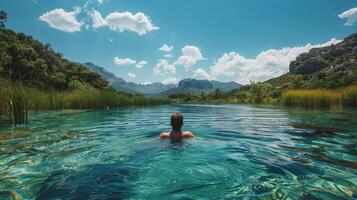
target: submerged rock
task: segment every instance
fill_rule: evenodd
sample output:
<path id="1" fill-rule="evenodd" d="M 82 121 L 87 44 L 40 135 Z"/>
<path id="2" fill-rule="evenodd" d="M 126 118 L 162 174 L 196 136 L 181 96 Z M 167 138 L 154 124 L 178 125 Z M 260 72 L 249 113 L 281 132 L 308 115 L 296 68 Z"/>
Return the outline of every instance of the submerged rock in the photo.
<path id="1" fill-rule="evenodd" d="M 288 132 L 289 134 L 297 136 L 310 137 L 330 137 L 335 135 L 337 131 L 338 132 L 343 132 L 343 130 L 331 128 L 322 127 L 314 125 L 300 124 L 296 124 L 298 125 L 293 125 L 294 128 L 299 129 L 308 130 L 306 131 L 300 131 L 292 132 Z"/>
<path id="2" fill-rule="evenodd" d="M 14 138 L 21 137 L 25 135 L 25 132 L 23 131 L 10 131 L 12 132 L 2 133 L 0 135 L 0 141 L 5 140 L 12 138 Z"/>

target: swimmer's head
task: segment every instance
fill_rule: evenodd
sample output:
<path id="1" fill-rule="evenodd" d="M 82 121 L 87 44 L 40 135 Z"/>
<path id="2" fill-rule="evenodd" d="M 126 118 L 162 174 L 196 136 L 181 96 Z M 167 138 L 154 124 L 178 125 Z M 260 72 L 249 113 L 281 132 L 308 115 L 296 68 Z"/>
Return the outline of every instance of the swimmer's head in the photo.
<path id="1" fill-rule="evenodd" d="M 173 131 L 181 131 L 181 127 L 183 126 L 183 116 L 182 114 L 178 112 L 174 112 L 171 116 L 171 124 Z"/>

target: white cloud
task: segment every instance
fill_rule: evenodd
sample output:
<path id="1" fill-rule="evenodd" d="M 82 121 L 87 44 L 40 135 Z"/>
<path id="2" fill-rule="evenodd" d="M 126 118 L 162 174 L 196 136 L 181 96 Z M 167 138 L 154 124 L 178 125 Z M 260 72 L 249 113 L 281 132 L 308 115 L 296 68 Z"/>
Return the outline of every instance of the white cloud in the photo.
<path id="1" fill-rule="evenodd" d="M 118 57 L 114 57 L 114 63 L 118 65 L 131 65 L 136 64 L 136 61 L 129 58 L 125 58 L 123 59 Z"/>
<path id="2" fill-rule="evenodd" d="M 198 79 L 204 79 L 211 80 L 214 78 L 211 75 L 201 68 L 199 68 L 195 70 L 193 74 L 193 78 Z"/>
<path id="3" fill-rule="evenodd" d="M 179 65 L 184 66 L 185 70 L 188 71 L 189 71 L 191 67 L 197 63 L 197 61 L 202 60 L 204 59 L 201 53 L 199 48 L 194 46 L 190 46 L 186 45 L 183 49 L 182 47 L 182 56 L 181 56 L 176 60 L 175 65 Z"/>
<path id="4" fill-rule="evenodd" d="M 105 1 L 103 0 L 97 0 L 98 3 L 101 4 Z"/>
<path id="5" fill-rule="evenodd" d="M 67 12 L 63 9 L 62 8 L 58 8 L 43 14 L 39 17 L 40 20 L 45 22 L 49 24 L 50 27 L 63 31 L 68 32 L 73 32 L 80 31 L 81 29 L 82 23 L 78 21 L 77 22 L 76 15 L 81 12 L 81 8 L 77 7 L 71 12 Z"/>
<path id="6" fill-rule="evenodd" d="M 307 53 L 310 49 L 320 47 L 327 46 L 341 42 L 341 40 L 337 40 L 334 38 L 329 41 L 325 43 L 321 44 L 313 45 L 309 43 L 304 46 L 292 47 L 288 47 L 280 49 L 271 49 L 261 52 L 257 57 L 253 59 L 249 59 L 242 56 L 238 53 L 234 52 L 226 53 L 220 58 L 218 60 L 211 68 L 211 73 L 215 78 L 218 76 L 235 76 L 238 83 L 248 84 L 251 81 L 264 81 L 270 78 L 276 77 L 288 72 L 290 62 L 296 59 L 296 57 L 302 53 Z"/>
<path id="7" fill-rule="evenodd" d="M 160 51 L 169 52 L 171 52 L 173 48 L 173 46 L 169 46 L 165 44 L 159 48 Z"/>
<path id="8" fill-rule="evenodd" d="M 114 39 L 113 38 L 109 38 L 108 36 L 107 40 L 112 43 L 113 41 L 114 43 Z"/>
<path id="9" fill-rule="evenodd" d="M 147 64 L 147 61 L 141 61 L 139 62 L 138 62 L 135 66 L 140 69 L 140 68 L 145 67 L 143 66 Z"/>
<path id="10" fill-rule="evenodd" d="M 170 73 L 176 73 L 176 67 L 173 65 L 168 63 L 168 61 L 164 59 L 160 59 L 157 64 L 153 69 L 154 73 L 156 76 L 159 75 L 164 75 Z"/>
<path id="11" fill-rule="evenodd" d="M 338 15 L 338 17 L 342 19 L 346 19 L 346 23 L 343 25 L 347 26 L 351 26 L 354 25 L 357 21 L 357 7 L 353 8 L 352 8 Z"/>
<path id="12" fill-rule="evenodd" d="M 172 58 L 174 56 L 170 53 L 163 56 L 166 58 Z"/>
<path id="13" fill-rule="evenodd" d="M 136 77 L 136 74 L 130 72 L 127 74 L 129 76 L 127 77 L 134 78 Z"/>
<path id="14" fill-rule="evenodd" d="M 165 85 L 170 84 L 175 84 L 179 81 L 177 79 L 173 77 L 170 77 L 166 79 L 160 82 Z"/>
<path id="15" fill-rule="evenodd" d="M 104 26 L 108 26 L 112 31 L 122 32 L 126 30 L 135 32 L 139 34 L 139 35 L 143 35 L 149 32 L 154 30 L 158 30 L 159 28 L 153 25 L 149 17 L 144 14 L 145 13 L 140 12 L 133 14 L 129 12 L 115 12 L 111 13 L 104 18 L 102 16 L 98 11 L 94 10 L 91 14 L 92 20 L 93 25 L 92 23 L 93 28 L 99 28 Z"/>

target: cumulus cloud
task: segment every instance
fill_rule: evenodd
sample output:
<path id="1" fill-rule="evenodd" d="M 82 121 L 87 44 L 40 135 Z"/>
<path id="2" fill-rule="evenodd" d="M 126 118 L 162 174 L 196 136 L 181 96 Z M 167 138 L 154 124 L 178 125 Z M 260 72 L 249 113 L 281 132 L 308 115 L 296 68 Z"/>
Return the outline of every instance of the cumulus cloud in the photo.
<path id="1" fill-rule="evenodd" d="M 175 84 L 179 81 L 177 79 L 173 77 L 170 77 L 166 79 L 160 82 L 165 85 L 170 84 Z"/>
<path id="2" fill-rule="evenodd" d="M 159 75 L 164 75 L 170 73 L 176 73 L 176 67 L 173 65 L 168 63 L 168 61 L 164 59 L 160 59 L 157 64 L 153 69 L 154 73 L 156 76 Z"/>
<path id="3" fill-rule="evenodd" d="M 136 61 L 129 58 L 124 58 L 114 57 L 114 63 L 118 65 L 131 65 L 136 64 Z"/>
<path id="4" fill-rule="evenodd" d="M 153 25 L 148 15 L 147 17 L 143 12 L 138 12 L 135 14 L 133 14 L 129 12 L 115 12 L 111 13 L 104 18 L 103 19 L 102 14 L 95 10 L 91 13 L 92 21 L 93 25 L 92 23 L 93 28 L 99 28 L 104 26 L 108 26 L 110 30 L 119 32 L 128 31 L 132 31 L 138 33 L 139 35 L 143 35 L 151 31 L 158 30 L 159 28 Z"/>
<path id="5" fill-rule="evenodd" d="M 189 71 L 191 67 L 197 63 L 197 61 L 202 60 L 204 59 L 201 53 L 199 48 L 194 46 L 190 46 L 186 45 L 186 46 L 182 48 L 182 55 L 176 60 L 175 65 L 179 65 L 184 66 L 185 70 L 188 71 Z"/>
<path id="6" fill-rule="evenodd" d="M 130 72 L 127 74 L 129 76 L 127 77 L 134 78 L 136 77 L 136 74 Z"/>
<path id="7" fill-rule="evenodd" d="M 193 74 L 193 78 L 198 79 L 204 79 L 211 80 L 214 78 L 211 75 L 201 68 L 199 68 L 195 70 Z"/>
<path id="8" fill-rule="evenodd" d="M 97 0 L 98 3 L 101 4 L 105 1 L 103 0 Z"/>
<path id="9" fill-rule="evenodd" d="M 165 44 L 162 44 L 164 45 L 160 47 L 159 50 L 162 51 L 167 52 L 171 52 L 173 48 L 173 46 L 169 46 Z"/>
<path id="10" fill-rule="evenodd" d="M 351 26 L 354 25 L 357 21 L 357 7 L 353 8 L 352 8 L 338 15 L 338 17 L 342 19 L 346 19 L 346 23 L 343 25 L 347 26 Z"/>
<path id="11" fill-rule="evenodd" d="M 138 62 L 135 66 L 140 69 L 140 68 L 145 67 L 143 66 L 147 64 L 147 61 L 141 61 L 139 62 Z"/>
<path id="12" fill-rule="evenodd" d="M 49 24 L 50 27 L 63 31 L 68 32 L 73 32 L 80 31 L 81 29 L 82 23 L 77 20 L 76 17 L 81 11 L 80 7 L 76 7 L 72 12 L 67 12 L 63 9 L 62 8 L 58 8 L 43 14 L 39 17 L 40 20 L 45 22 Z"/>
<path id="13" fill-rule="evenodd" d="M 218 60 L 211 68 L 211 74 L 215 78 L 219 76 L 234 76 L 237 78 L 237 82 L 245 84 L 249 83 L 251 81 L 263 81 L 283 74 L 288 72 L 290 62 L 296 59 L 296 57 L 302 53 L 307 53 L 310 49 L 319 47 L 328 46 L 341 42 L 341 40 L 337 40 L 334 38 L 329 41 L 325 43 L 321 44 L 313 45 L 309 43 L 304 46 L 292 47 L 288 47 L 280 49 L 271 49 L 261 52 L 257 57 L 253 59 L 249 59 L 242 56 L 239 53 L 235 52 L 226 53 L 220 58 Z"/>

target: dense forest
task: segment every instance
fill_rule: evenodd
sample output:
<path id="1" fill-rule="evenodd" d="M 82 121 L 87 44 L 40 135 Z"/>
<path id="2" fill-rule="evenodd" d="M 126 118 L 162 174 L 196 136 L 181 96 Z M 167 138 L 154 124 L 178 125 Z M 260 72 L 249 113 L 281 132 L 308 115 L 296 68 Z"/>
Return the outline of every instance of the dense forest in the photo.
<path id="1" fill-rule="evenodd" d="M 81 84 L 87 85 L 100 89 L 107 87 L 108 82 L 101 78 L 101 76 L 91 71 L 82 65 L 63 59 L 61 54 L 53 51 L 49 44 L 43 45 L 42 43 L 23 33 L 17 33 L 9 29 L 1 28 L 0 31 L 0 73 L 1 77 L 6 78 L 12 81 L 21 81 L 28 86 L 32 86 L 44 89 L 73 89 L 76 85 Z"/>

